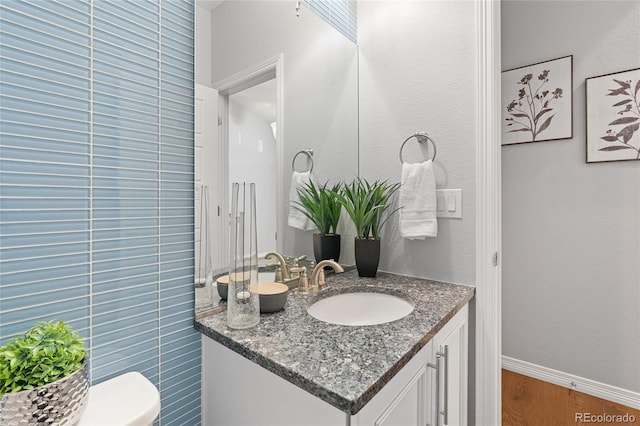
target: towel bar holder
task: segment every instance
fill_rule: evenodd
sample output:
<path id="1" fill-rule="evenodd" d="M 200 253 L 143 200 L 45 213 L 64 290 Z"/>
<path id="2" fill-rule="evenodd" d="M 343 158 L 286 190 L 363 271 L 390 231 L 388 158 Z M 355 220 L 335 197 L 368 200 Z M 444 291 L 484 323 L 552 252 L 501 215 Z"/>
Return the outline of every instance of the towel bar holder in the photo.
<path id="1" fill-rule="evenodd" d="M 308 173 L 312 172 L 314 164 L 313 161 L 313 149 L 305 149 L 307 150 L 302 150 L 298 152 L 293 156 L 292 163 L 292 170 L 295 171 L 295 162 L 298 156 L 302 154 L 306 156 L 308 160 L 309 166 L 309 168 Z"/>
<path id="2" fill-rule="evenodd" d="M 411 139 L 415 137 L 419 143 L 426 143 L 431 142 L 433 149 L 433 155 L 431 159 L 433 162 L 436 157 L 436 152 L 437 150 L 435 142 L 430 138 L 426 132 L 416 132 L 410 136 L 406 139 L 405 139 L 400 148 L 399 154 L 399 158 L 402 165 L 404 163 L 402 153 L 404 147 L 407 142 Z"/>

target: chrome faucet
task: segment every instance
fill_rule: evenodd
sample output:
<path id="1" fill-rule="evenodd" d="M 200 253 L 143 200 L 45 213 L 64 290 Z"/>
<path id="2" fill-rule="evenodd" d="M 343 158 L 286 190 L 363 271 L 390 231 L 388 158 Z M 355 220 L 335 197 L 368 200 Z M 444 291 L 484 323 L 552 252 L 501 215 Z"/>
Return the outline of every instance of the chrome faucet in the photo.
<path id="1" fill-rule="evenodd" d="M 265 254 L 264 258 L 268 260 L 274 256 L 278 261 L 279 265 L 277 265 L 275 281 L 282 281 L 287 280 L 291 278 L 289 267 L 284 258 L 280 253 L 274 252 L 269 252 Z M 280 271 L 280 275 L 278 272 Z M 279 267 L 279 271 L 278 270 Z"/>
<path id="2" fill-rule="evenodd" d="M 311 274 L 310 281 L 310 289 L 312 292 L 320 290 L 326 285 L 325 280 L 324 267 L 329 266 L 334 269 L 336 273 L 341 273 L 345 271 L 342 266 L 336 262 L 332 260 L 322 260 L 316 265 Z"/>

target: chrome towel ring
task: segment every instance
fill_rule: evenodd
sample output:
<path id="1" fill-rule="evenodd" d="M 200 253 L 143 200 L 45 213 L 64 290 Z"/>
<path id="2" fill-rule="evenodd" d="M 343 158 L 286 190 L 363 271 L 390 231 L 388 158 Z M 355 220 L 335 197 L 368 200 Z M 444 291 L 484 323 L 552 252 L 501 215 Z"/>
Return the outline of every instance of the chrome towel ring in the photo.
<path id="1" fill-rule="evenodd" d="M 433 155 L 431 159 L 433 162 L 436 157 L 436 151 L 437 151 L 435 143 L 428 135 L 426 132 L 416 132 L 410 136 L 406 139 L 405 139 L 400 148 L 399 154 L 399 158 L 402 165 L 404 163 L 402 153 L 403 149 L 405 145 L 410 139 L 415 137 L 419 143 L 426 143 L 431 142 L 433 149 Z"/>
<path id="2" fill-rule="evenodd" d="M 313 161 L 313 149 L 305 149 L 307 150 L 302 150 L 298 152 L 293 156 L 292 163 L 292 170 L 295 171 L 295 162 L 298 156 L 301 154 L 305 155 L 307 157 L 309 165 L 309 170 L 306 172 L 312 172 L 314 164 Z"/>

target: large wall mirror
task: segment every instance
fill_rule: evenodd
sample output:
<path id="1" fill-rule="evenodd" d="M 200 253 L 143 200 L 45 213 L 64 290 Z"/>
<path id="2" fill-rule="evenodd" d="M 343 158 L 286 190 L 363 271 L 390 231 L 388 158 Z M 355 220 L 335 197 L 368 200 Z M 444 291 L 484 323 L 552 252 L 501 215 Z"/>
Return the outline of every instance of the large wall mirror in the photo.
<path id="1" fill-rule="evenodd" d="M 297 17 L 294 1 L 204 1 L 195 3 L 201 8 L 206 8 L 206 19 L 196 20 L 196 69 L 210 72 L 209 85 L 196 85 L 196 156 L 195 215 L 196 313 L 216 307 L 219 300 L 211 283 L 212 278 L 226 271 L 228 263 L 228 220 L 230 183 L 238 181 L 256 182 L 258 221 L 258 255 L 275 250 L 286 255 L 312 257 L 312 231 L 302 231 L 288 226 L 288 197 L 293 167 L 301 172 L 310 166 L 306 155 L 295 156 L 299 151 L 312 150 L 314 180 L 319 183 L 352 180 L 358 172 L 358 46 L 303 6 Z M 203 36 L 207 37 L 205 54 L 197 45 Z"/>

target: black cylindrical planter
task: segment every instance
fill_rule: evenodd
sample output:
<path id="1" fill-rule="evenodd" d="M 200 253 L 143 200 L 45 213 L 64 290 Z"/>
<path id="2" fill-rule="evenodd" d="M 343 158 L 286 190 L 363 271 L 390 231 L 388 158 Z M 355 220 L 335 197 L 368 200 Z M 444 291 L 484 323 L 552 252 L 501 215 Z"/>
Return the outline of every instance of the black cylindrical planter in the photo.
<path id="1" fill-rule="evenodd" d="M 355 259 L 359 277 L 376 277 L 380 255 L 380 239 L 367 239 L 355 238 Z"/>
<path id="2" fill-rule="evenodd" d="M 333 259 L 334 261 L 339 262 L 340 252 L 341 238 L 339 234 L 318 234 L 313 234 L 313 246 L 315 259 L 317 263 L 323 260 Z"/>

